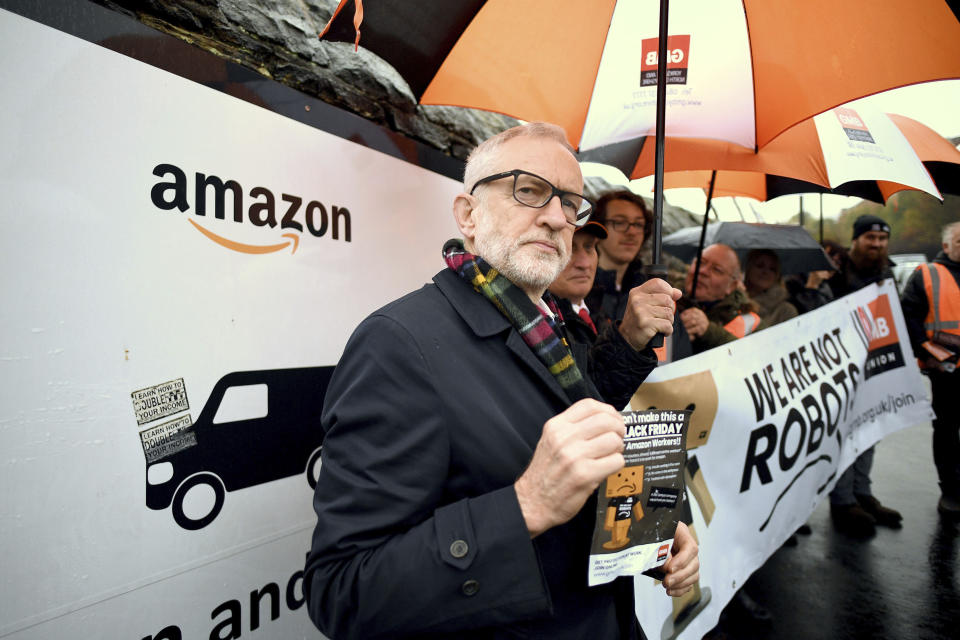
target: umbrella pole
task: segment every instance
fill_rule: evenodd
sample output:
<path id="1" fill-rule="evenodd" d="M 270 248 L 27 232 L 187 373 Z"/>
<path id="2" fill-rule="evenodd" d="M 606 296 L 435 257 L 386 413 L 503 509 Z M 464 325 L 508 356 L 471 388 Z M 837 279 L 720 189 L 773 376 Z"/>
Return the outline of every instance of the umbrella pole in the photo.
<path id="1" fill-rule="evenodd" d="M 691 291 L 685 293 L 692 299 L 696 290 L 698 280 L 700 259 L 704 248 L 706 231 L 708 220 L 708 216 L 711 206 L 716 177 L 716 170 L 712 170 L 711 179 L 708 191 L 706 208 L 705 210 L 697 252 L 696 259 L 697 268 L 694 272 Z"/>
<path id="2" fill-rule="evenodd" d="M 819 214 L 819 242 L 822 246 L 823 242 L 823 193 L 819 193 L 819 203 L 820 207 Z"/>
<path id="3" fill-rule="evenodd" d="M 657 69 L 656 137 L 655 151 L 654 216 L 652 251 L 652 264 L 644 266 L 644 273 L 650 277 L 666 278 L 667 274 L 666 267 L 661 262 L 663 199 L 664 154 L 665 144 L 666 75 L 666 70 L 669 0 L 660 0 L 660 12 Z M 663 345 L 663 334 L 656 334 L 650 339 L 649 346 L 657 349 Z"/>
<path id="4" fill-rule="evenodd" d="M 654 216 L 652 258 L 654 268 L 661 267 L 662 221 L 663 207 L 663 185 L 665 141 L 666 78 L 669 0 L 661 0 L 660 5 L 657 69 L 657 92 L 656 115 L 655 150 Z"/>

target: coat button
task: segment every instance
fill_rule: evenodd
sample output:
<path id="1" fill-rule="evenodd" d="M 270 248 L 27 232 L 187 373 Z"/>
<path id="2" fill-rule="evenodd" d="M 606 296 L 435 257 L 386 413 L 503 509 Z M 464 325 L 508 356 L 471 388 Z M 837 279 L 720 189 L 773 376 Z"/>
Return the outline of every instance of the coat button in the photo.
<path id="1" fill-rule="evenodd" d="M 469 549 L 468 545 L 465 541 L 457 539 L 450 546 L 450 551 L 451 555 L 455 558 L 462 558 L 467 555 Z"/>
<path id="2" fill-rule="evenodd" d="M 475 580 L 471 579 L 466 581 L 462 584 L 462 591 L 464 595 L 468 596 L 472 596 L 476 594 L 479 590 L 479 582 Z"/>

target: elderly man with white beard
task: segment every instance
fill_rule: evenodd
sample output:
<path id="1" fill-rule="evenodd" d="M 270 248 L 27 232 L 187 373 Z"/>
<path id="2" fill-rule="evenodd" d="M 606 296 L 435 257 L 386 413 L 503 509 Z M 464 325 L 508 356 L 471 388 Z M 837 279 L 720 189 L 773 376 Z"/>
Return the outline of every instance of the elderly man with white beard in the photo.
<path id="1" fill-rule="evenodd" d="M 362 322 L 349 341 L 328 389 L 320 425 L 325 431 L 322 465 L 313 501 L 318 520 L 305 570 L 304 588 L 311 618 L 330 638 L 425 637 L 476 638 L 533 637 L 580 638 L 642 638 L 636 619 L 632 579 L 622 578 L 606 585 L 587 587 L 587 564 L 599 482 L 623 466 L 623 420 L 613 407 L 602 402 L 585 371 L 584 352 L 569 344 L 545 291 L 569 260 L 573 230 L 587 221 L 590 210 L 578 164 L 560 128 L 539 122 L 510 129 L 480 144 L 467 160 L 463 192 L 455 198 L 452 211 L 463 238 L 444 245 L 445 268 L 428 285 L 378 310 Z M 698 548 L 687 528 L 679 525 L 663 585 L 670 596 L 683 595 L 698 578 Z M 661 280 L 651 284 L 636 338 L 646 344 L 656 333 L 670 334 L 677 291 Z"/>

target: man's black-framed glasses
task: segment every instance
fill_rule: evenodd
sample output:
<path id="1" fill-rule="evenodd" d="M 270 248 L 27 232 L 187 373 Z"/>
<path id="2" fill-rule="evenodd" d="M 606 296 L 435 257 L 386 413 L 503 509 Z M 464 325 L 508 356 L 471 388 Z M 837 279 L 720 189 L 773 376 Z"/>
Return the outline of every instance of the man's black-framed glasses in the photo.
<path id="1" fill-rule="evenodd" d="M 478 186 L 494 181 L 513 176 L 513 198 L 523 205 L 535 208 L 541 208 L 547 205 L 554 196 L 558 197 L 563 211 L 568 222 L 573 225 L 579 227 L 587 223 L 594 204 L 584 195 L 558 189 L 546 179 L 524 170 L 515 169 L 486 177 L 477 181 L 470 190 L 471 196 Z"/>
<path id="2" fill-rule="evenodd" d="M 735 280 L 738 278 L 733 274 L 724 269 L 717 264 L 709 261 L 705 261 L 701 260 L 699 266 L 697 267 L 698 271 L 702 270 L 711 272 L 713 275 L 728 278 Z M 697 263 L 696 259 L 694 259 L 693 263 Z"/>
<path id="3" fill-rule="evenodd" d="M 623 219 L 608 219 L 605 224 L 617 232 L 624 232 L 630 229 L 639 232 L 643 232 L 646 224 L 644 220 L 633 222 Z"/>

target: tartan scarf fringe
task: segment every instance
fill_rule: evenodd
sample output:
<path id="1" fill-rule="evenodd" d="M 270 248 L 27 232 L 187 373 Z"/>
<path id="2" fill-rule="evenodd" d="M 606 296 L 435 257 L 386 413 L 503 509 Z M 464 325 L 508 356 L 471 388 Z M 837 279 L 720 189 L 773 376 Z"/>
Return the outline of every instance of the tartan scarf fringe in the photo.
<path id="1" fill-rule="evenodd" d="M 537 357 L 551 373 L 573 402 L 590 396 L 587 385 L 556 322 L 535 305 L 526 293 L 483 259 L 465 251 L 462 240 L 452 239 L 445 244 L 442 252 L 446 264 L 461 277 L 472 285 L 475 290 L 486 298 L 508 319 Z M 547 292 L 543 299 L 556 317 L 563 319 L 551 295 Z"/>

